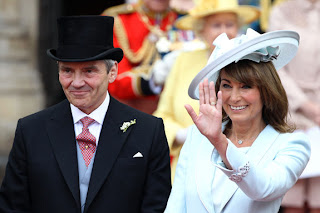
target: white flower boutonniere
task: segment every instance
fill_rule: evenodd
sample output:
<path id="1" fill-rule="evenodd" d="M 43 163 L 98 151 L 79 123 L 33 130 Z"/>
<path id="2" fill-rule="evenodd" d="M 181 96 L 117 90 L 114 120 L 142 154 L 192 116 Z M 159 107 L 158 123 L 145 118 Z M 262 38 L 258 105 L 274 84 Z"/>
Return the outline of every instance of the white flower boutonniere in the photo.
<path id="1" fill-rule="evenodd" d="M 120 128 L 120 130 L 123 130 L 121 131 L 126 132 L 129 127 L 134 124 L 136 124 L 136 119 L 133 119 L 135 120 L 131 120 L 130 122 L 124 122 Z"/>

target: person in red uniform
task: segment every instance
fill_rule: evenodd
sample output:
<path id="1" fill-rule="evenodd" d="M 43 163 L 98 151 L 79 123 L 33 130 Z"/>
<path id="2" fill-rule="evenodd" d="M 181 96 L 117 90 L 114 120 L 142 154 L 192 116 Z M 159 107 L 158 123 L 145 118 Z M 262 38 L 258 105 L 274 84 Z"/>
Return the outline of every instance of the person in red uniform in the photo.
<path id="1" fill-rule="evenodd" d="M 155 61 L 159 60 L 164 53 L 168 52 L 177 46 L 179 42 L 187 40 L 192 40 L 193 35 L 189 32 L 183 31 L 178 31 L 173 28 L 174 21 L 178 18 L 178 13 L 170 8 L 169 4 L 169 0 L 139 0 L 134 4 L 124 4 L 106 9 L 102 14 L 115 17 L 114 32 L 114 46 L 123 49 L 124 53 L 124 57 L 119 67 L 119 72 L 116 80 L 109 88 L 110 94 L 119 100 L 133 107 L 150 114 L 156 109 L 158 100 L 158 95 L 161 91 L 163 85 L 157 85 L 153 80 L 151 71 Z"/>

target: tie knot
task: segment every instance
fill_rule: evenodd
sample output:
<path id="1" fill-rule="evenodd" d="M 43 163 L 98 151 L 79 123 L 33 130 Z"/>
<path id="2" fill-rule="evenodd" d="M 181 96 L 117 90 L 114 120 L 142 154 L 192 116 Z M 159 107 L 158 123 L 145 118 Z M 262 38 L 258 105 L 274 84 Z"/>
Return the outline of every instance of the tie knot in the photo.
<path id="1" fill-rule="evenodd" d="M 95 121 L 95 120 L 87 116 L 81 119 L 80 120 L 83 125 L 83 128 L 89 128 L 87 127 Z"/>

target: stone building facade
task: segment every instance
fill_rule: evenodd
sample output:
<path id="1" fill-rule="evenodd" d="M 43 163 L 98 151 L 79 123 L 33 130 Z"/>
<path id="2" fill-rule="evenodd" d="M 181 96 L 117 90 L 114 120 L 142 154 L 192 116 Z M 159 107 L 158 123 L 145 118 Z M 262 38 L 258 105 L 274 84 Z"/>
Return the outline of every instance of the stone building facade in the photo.
<path id="1" fill-rule="evenodd" d="M 38 0 L 0 0 L 0 130 L 0 164 L 2 172 L 7 161 L 7 157 L 11 148 L 17 122 L 19 118 L 35 112 L 43 108 L 43 97 L 37 64 L 37 39 L 38 27 L 37 23 L 38 19 Z"/>

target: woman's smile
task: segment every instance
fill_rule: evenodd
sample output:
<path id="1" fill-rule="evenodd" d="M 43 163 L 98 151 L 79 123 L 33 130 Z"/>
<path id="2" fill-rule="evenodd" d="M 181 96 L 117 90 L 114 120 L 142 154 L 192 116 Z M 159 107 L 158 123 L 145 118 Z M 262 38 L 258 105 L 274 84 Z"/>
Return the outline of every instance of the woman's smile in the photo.
<path id="1" fill-rule="evenodd" d="M 230 108 L 234 111 L 240 111 L 241 109 L 241 111 L 245 109 L 245 107 L 246 109 L 248 105 L 238 106 L 234 106 L 230 105 Z"/>

